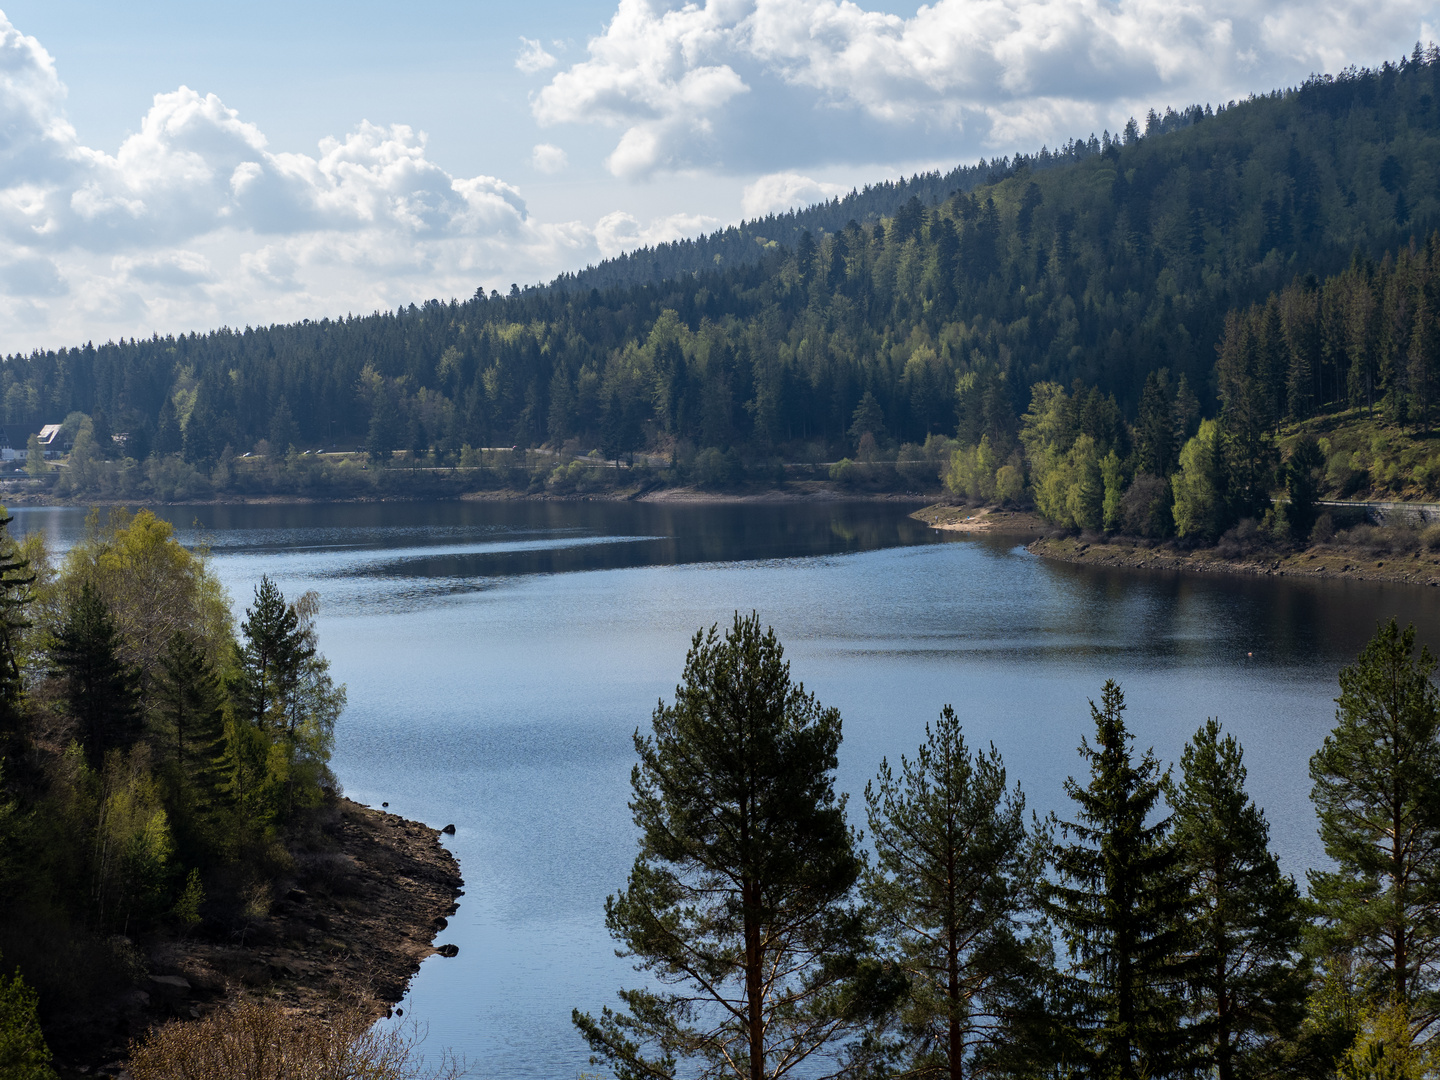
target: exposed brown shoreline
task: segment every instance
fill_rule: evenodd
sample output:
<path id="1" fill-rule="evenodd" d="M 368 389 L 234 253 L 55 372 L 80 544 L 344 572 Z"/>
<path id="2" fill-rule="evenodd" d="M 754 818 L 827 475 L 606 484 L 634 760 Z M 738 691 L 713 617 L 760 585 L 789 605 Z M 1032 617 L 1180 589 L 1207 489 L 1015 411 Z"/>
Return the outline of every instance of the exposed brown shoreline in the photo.
<path id="1" fill-rule="evenodd" d="M 278 1001 L 291 1011 L 325 1019 L 359 1003 L 378 1019 L 403 998 L 423 959 L 433 955 L 455 956 L 454 947 L 432 944 L 458 906 L 462 883 L 456 859 L 441 844 L 440 831 L 342 798 L 328 809 L 322 830 L 330 846 L 298 862 L 293 878 L 282 883 L 267 917 L 253 921 L 240 938 L 168 939 L 140 944 L 146 954 L 146 978 L 103 1009 L 48 1028 L 47 1035 L 58 1072 L 64 1079 L 121 1073 L 130 1040 L 163 1022 L 201 1016 L 247 994 Z"/>
<path id="2" fill-rule="evenodd" d="M 1084 565 L 1194 573 L 1302 577 L 1324 580 L 1346 579 L 1440 587 L 1440 554 L 1423 551 L 1381 555 L 1343 546 L 1315 545 L 1299 550 L 1263 549 L 1242 557 L 1227 557 L 1217 548 L 1184 549 L 1168 544 L 1122 537 L 1045 536 L 1055 528 L 1030 512 L 972 508 L 935 504 L 916 511 L 911 516 L 939 529 L 969 533 L 991 533 L 1027 538 L 1027 550 L 1044 558 Z"/>
<path id="3" fill-rule="evenodd" d="M 1319 546 L 1293 552 L 1261 552 L 1242 558 L 1226 558 L 1213 548 L 1185 552 L 1161 546 L 1147 547 L 1130 541 L 1088 542 L 1079 538 L 1040 538 L 1031 542 L 1028 549 L 1040 556 L 1078 564 L 1197 573 L 1242 574 L 1256 576 L 1301 577 L 1323 580 L 1346 579 L 1440 587 L 1440 555 L 1422 551 L 1400 555 L 1377 556 L 1349 549 Z"/>

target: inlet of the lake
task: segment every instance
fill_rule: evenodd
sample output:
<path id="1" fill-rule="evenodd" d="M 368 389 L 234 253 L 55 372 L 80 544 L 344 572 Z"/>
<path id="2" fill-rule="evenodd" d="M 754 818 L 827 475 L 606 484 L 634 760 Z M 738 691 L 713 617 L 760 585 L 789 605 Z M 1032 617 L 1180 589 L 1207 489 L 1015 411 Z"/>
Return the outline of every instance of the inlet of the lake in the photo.
<path id="1" fill-rule="evenodd" d="M 1111 676 L 1124 685 L 1135 742 L 1171 762 L 1206 716 L 1217 716 L 1244 744 L 1251 793 L 1266 810 L 1283 867 L 1299 877 L 1323 860 L 1309 798 L 1308 759 L 1334 721 L 1336 675 L 1385 617 L 1416 623 L 1422 639 L 1440 646 L 1440 605 L 1432 590 L 1399 585 L 1101 570 L 1044 562 L 1006 538 L 946 536 L 907 518 L 907 507 L 876 503 L 715 505 L 499 502 L 483 503 L 161 508 L 187 544 L 203 539 L 239 613 L 266 572 L 292 597 L 312 587 L 322 594 L 321 646 L 350 692 L 332 763 L 349 796 L 438 827 L 452 822 L 467 893 L 441 939 L 460 946 L 456 959 L 429 958 L 415 980 L 405 1011 L 429 1027 L 429 1045 L 465 1053 L 478 1077 L 571 1077 L 587 1068 L 587 1051 L 569 1023 L 573 1006 L 596 1012 L 635 977 L 604 931 L 603 899 L 623 885 L 636 843 L 627 803 L 635 729 L 646 727 L 657 700 L 672 694 L 693 632 L 753 608 L 778 631 L 797 679 L 845 717 L 839 776 L 854 823 L 864 826 L 861 792 L 882 758 L 914 753 L 927 721 L 952 702 L 973 745 L 994 744 L 1035 811 L 1067 813 L 1062 782 L 1080 767 L 1075 746 L 1091 728 L 1087 702 Z M 19 509 L 12 531 L 45 530 L 60 549 L 84 527 L 82 509 Z"/>

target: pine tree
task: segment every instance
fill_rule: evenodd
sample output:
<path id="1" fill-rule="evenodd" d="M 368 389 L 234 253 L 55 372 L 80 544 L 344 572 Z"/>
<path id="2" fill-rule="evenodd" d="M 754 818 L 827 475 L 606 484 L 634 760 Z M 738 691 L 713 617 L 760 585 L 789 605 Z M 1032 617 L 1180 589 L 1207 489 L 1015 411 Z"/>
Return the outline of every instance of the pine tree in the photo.
<path id="1" fill-rule="evenodd" d="M 1074 841 L 1055 844 L 1052 857 L 1058 880 L 1044 884 L 1042 907 L 1057 927 L 1068 950 L 1070 965 L 1060 984 L 1062 1053 L 1084 1073 L 1113 1080 L 1137 1080 L 1180 1072 L 1191 1063 L 1196 1034 L 1183 1023 L 1183 995 L 1192 971 L 1185 958 L 1191 944 L 1190 899 L 1170 816 L 1154 820 L 1168 779 L 1150 750 L 1134 762 L 1124 718 L 1123 691 L 1112 679 L 1103 686 L 1101 707 L 1090 706 L 1096 729 L 1096 745 L 1083 740 L 1079 751 L 1092 770 L 1088 786 L 1082 787 L 1072 776 L 1064 787 L 1078 807 L 1077 821 L 1060 823 L 1063 838 Z"/>
<path id="2" fill-rule="evenodd" d="M 1278 1040 L 1293 1037 L 1303 1017 L 1307 982 L 1297 963 L 1304 918 L 1300 895 L 1292 877 L 1283 874 L 1268 846 L 1270 829 L 1263 813 L 1246 794 L 1243 752 L 1233 736 L 1221 736 L 1221 725 L 1212 718 L 1194 736 L 1182 755 L 1182 777 L 1174 795 L 1175 837 L 1198 904 L 1194 912 L 1196 961 L 1190 984 L 1199 1029 L 1220 1080 L 1261 1075 L 1263 1061 L 1275 1052 Z"/>
<path id="3" fill-rule="evenodd" d="M 859 947 L 860 921 L 848 902 L 861 868 L 834 781 L 841 717 L 794 683 L 773 630 L 762 631 L 758 616 L 737 616 L 722 640 L 714 627 L 695 635 L 673 704 L 656 706 L 651 736 L 634 735 L 640 761 L 632 775 L 634 819 L 641 830 L 641 846 L 625 891 L 606 900 L 606 921 L 611 934 L 650 976 L 650 988 L 620 991 L 627 1012 L 605 1009 L 599 1021 L 576 1010 L 574 1021 L 596 1054 L 623 1080 L 674 1076 L 681 1057 L 688 1076 L 763 1079 L 786 1075 L 834 1039 L 843 1023 L 830 1006 L 846 966 L 840 961 Z"/>
<path id="4" fill-rule="evenodd" d="M 1440 803 L 1440 699 L 1432 679 L 1436 661 L 1425 646 L 1416 653 L 1414 627 L 1401 630 L 1393 619 L 1379 628 L 1353 665 L 1341 670 L 1336 726 L 1310 761 L 1312 796 L 1319 817 L 1322 843 L 1337 869 L 1310 872 L 1310 889 L 1320 911 L 1322 937 L 1333 949 L 1354 953 L 1361 988 L 1380 1005 L 1398 1004 L 1409 1013 L 1412 1037 L 1418 1037 L 1440 1019 L 1440 820 L 1433 809 Z"/>
<path id="5" fill-rule="evenodd" d="M 934 730 L 929 727 L 914 763 L 902 757 L 898 778 L 883 760 L 876 785 L 867 785 L 865 794 L 877 865 L 866 877 L 865 892 L 900 967 L 910 979 L 910 989 L 899 1015 L 908 1075 L 963 1077 L 978 1057 L 993 1056 L 1011 1034 L 1008 1029 L 1027 1000 L 1034 965 L 1027 951 L 1029 890 L 1041 870 L 1039 849 L 1028 842 L 1024 819 L 1024 798 L 1018 787 L 1007 791 L 1004 765 L 996 751 L 969 753 L 954 709 L 946 705 Z"/>
<path id="6" fill-rule="evenodd" d="M 64 615 L 51 647 L 52 674 L 62 679 L 67 706 L 80 725 L 81 743 L 92 765 L 100 764 L 110 749 L 123 749 L 135 741 L 140 731 L 136 672 L 120 660 L 120 638 L 106 604 L 87 581 Z"/>

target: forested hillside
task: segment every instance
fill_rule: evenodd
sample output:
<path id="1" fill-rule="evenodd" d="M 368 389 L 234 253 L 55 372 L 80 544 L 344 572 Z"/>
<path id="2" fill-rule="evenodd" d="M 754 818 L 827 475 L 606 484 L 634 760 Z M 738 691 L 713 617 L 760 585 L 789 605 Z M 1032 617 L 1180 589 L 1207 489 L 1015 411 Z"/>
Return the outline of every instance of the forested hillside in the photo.
<path id="1" fill-rule="evenodd" d="M 794 248 L 806 230 L 814 235 L 837 232 L 852 222 L 865 226 L 890 217 L 913 198 L 929 209 L 960 193 L 967 193 L 984 184 L 994 184 L 1017 173 L 1039 171 L 1081 161 L 1102 151 L 1102 142 L 1092 134 L 1086 139 L 1073 139 L 1052 152 L 1047 146 L 1034 154 L 1019 154 L 957 167 L 943 174 L 937 171 L 874 184 L 819 204 L 750 221 L 700 237 L 648 246 L 618 256 L 574 274 L 560 275 L 551 287 L 570 290 L 654 283 L 682 275 L 756 263 L 776 247 Z M 1180 113 L 1168 108 L 1163 116 L 1152 112 L 1147 119 L 1146 135 L 1155 135 L 1188 126 L 1204 116 L 1204 108 L 1194 106 Z"/>
<path id="2" fill-rule="evenodd" d="M 463 447 L 553 444 L 615 457 L 650 448 L 685 462 L 700 448 L 732 449 L 741 462 L 851 453 L 867 432 L 881 450 L 943 434 L 974 446 L 985 432 L 1011 445 L 1035 383 L 1082 381 L 1114 399 L 1120 420 L 1134 418 L 1149 373 L 1166 368 L 1173 388 L 1183 376 L 1204 416 L 1216 411 L 1215 355 L 1228 314 L 1306 277 L 1344 270 L 1355 252 L 1376 260 L 1440 223 L 1440 55 L 1417 51 L 1397 65 L 1312 79 L 1301 87 L 1218 108 L 1194 109 L 1060 152 L 1004 164 L 1003 173 L 930 207 L 915 193 L 881 222 L 843 221 L 844 201 L 783 220 L 801 231 L 792 251 L 777 243 L 756 262 L 639 284 L 594 288 L 560 287 L 416 306 L 370 316 L 78 347 L 6 358 L 0 371 L 0 407 L 8 424 L 36 426 L 80 412 L 96 418 L 95 432 L 129 432 L 123 453 L 139 462 L 178 455 L 200 471 L 265 439 L 274 448 L 366 444 L 378 462 L 403 449 L 453 461 Z M 1320 408 L 1350 390 L 1318 372 L 1307 408 Z M 667 252 L 677 265 L 721 242 L 713 238 Z M 854 197 L 857 210 L 874 213 L 874 194 Z M 605 280 L 600 267 L 578 281 Z"/>

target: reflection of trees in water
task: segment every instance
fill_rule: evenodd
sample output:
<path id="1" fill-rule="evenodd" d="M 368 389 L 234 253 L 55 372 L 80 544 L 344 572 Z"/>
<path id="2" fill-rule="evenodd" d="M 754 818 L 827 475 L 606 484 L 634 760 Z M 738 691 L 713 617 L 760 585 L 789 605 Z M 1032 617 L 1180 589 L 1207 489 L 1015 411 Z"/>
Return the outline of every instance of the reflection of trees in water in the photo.
<path id="1" fill-rule="evenodd" d="M 614 537 L 616 542 L 505 551 L 488 551 L 407 558 L 374 566 L 367 573 L 392 577 L 501 577 L 707 562 L 724 562 L 832 555 L 943 541 L 944 537 L 907 516 L 906 508 L 868 504 L 809 506 L 804 504 L 671 506 L 663 504 L 549 503 L 488 504 L 478 507 L 423 506 L 403 526 L 415 543 L 429 526 L 434 543 L 453 543 L 483 528 L 484 538 L 498 541 L 563 536 Z M 338 509 L 342 520 L 311 525 L 296 532 L 341 528 L 360 529 L 396 517 L 393 507 L 325 507 L 323 517 Z"/>
<path id="2" fill-rule="evenodd" d="M 1097 642 L 1097 653 L 1110 651 L 1102 642 L 1133 640 L 1147 657 L 1176 660 L 1214 655 L 1216 642 L 1230 644 L 1236 657 L 1252 653 L 1257 663 L 1326 664 L 1355 657 L 1382 621 L 1394 617 L 1402 626 L 1414 623 L 1420 640 L 1440 647 L 1440 600 L 1425 587 L 1361 581 L 1215 574 L 1201 575 L 1170 571 L 1092 567 L 1067 563 L 1045 563 L 1049 572 L 1072 588 L 1073 601 L 1062 609 L 1066 633 Z"/>

